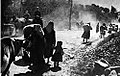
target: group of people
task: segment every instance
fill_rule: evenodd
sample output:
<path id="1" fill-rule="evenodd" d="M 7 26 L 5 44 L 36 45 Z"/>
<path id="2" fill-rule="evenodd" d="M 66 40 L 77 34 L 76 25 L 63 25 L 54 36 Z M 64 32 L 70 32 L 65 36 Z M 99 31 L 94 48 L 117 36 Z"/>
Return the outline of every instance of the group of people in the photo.
<path id="1" fill-rule="evenodd" d="M 88 43 L 88 39 L 90 38 L 90 31 L 92 30 L 91 23 L 88 23 L 83 25 L 83 29 L 84 31 L 82 35 L 83 41 L 83 43 Z M 107 28 L 106 24 L 104 23 L 100 26 L 99 22 L 96 27 L 96 32 L 97 34 L 100 30 L 100 38 L 103 38 L 105 36 Z"/>
<path id="2" fill-rule="evenodd" d="M 13 16 L 11 16 L 9 20 L 7 20 L 9 23 L 14 24 L 16 29 L 21 29 L 25 26 L 28 26 L 26 25 L 37 23 L 35 24 L 40 23 L 42 27 L 43 25 L 41 15 L 39 9 L 39 7 L 37 7 L 35 12 L 34 13 L 33 17 L 31 16 L 28 10 L 26 10 L 22 17 L 19 18 L 19 16 L 18 18 L 16 14 L 13 14 Z"/>
<path id="3" fill-rule="evenodd" d="M 62 46 L 63 42 L 61 41 L 57 41 L 57 46 L 56 43 L 56 39 L 54 27 L 54 22 L 50 21 L 46 27 L 43 27 L 43 23 L 40 12 L 38 9 L 39 9 L 37 6 L 37 11 L 35 11 L 33 20 L 30 24 L 35 26 L 31 27 L 27 27 L 23 29 L 24 36 L 25 42 L 23 45 L 24 50 L 25 48 L 24 53 L 23 60 L 28 61 L 30 64 L 30 69 L 32 69 L 32 72 L 39 72 L 39 71 L 44 69 L 47 68 L 49 68 L 45 66 L 47 65 L 48 67 L 50 62 L 50 57 L 52 57 L 51 61 L 54 61 L 54 68 L 59 67 L 59 62 L 62 62 L 62 57 L 64 53 L 63 50 Z M 92 30 L 91 23 L 86 23 L 88 24 L 84 24 L 83 27 L 84 31 L 82 35 L 83 41 L 85 43 L 87 43 L 89 38 L 90 38 L 90 31 Z M 100 26 L 100 36 L 101 38 L 104 37 L 105 33 L 105 30 L 107 30 L 106 24 L 104 23 Z M 23 17 L 26 19 L 26 26 L 29 25 L 27 21 L 29 21 L 30 14 L 26 11 Z M 96 29 L 96 33 L 97 32 L 99 31 L 99 22 Z M 11 21 L 15 21 L 17 17 L 13 16 L 13 20 Z M 26 52 L 30 52 L 30 57 L 28 57 Z M 45 60 L 47 57 L 47 62 L 45 62 Z M 55 52 L 53 55 L 53 51 L 55 50 Z M 109 32 L 110 34 L 110 31 Z"/>
<path id="4" fill-rule="evenodd" d="M 23 43 L 23 48 L 25 49 L 23 59 L 24 61 L 28 61 L 30 64 L 29 70 L 30 68 L 34 74 L 34 72 L 40 72 L 41 70 L 44 71 L 42 70 L 47 70 L 50 68 L 47 66 L 50 66 L 50 57 L 52 57 L 51 61 L 54 61 L 54 68 L 60 67 L 59 66 L 59 62 L 62 62 L 62 55 L 64 54 L 62 46 L 63 42 L 61 41 L 57 41 L 57 46 L 56 43 L 56 39 L 54 27 L 54 22 L 50 21 L 47 26 L 43 28 L 43 22 L 41 18 L 41 15 L 39 11 L 36 11 L 34 15 L 35 15 L 35 17 L 30 25 L 28 25 L 28 27 L 23 27 L 25 28 L 23 30 L 25 41 L 24 45 Z M 30 52 L 30 57 L 28 57 L 26 52 Z M 35 25 L 33 27 L 29 27 L 31 25 Z M 45 62 L 45 59 L 47 59 L 47 62 Z M 55 51 L 53 54 L 54 49 Z"/>
<path id="5" fill-rule="evenodd" d="M 104 23 L 100 26 L 99 22 L 96 27 L 96 32 L 99 32 L 100 29 L 100 38 L 104 38 L 105 35 L 106 35 L 106 31 L 108 34 L 112 34 L 113 32 L 118 32 L 120 30 L 118 29 L 118 25 L 117 24 L 113 24 L 111 23 L 107 25 L 106 23 Z M 108 32 L 107 31 L 108 31 Z"/>
<path id="6" fill-rule="evenodd" d="M 100 32 L 98 33 L 100 33 L 100 38 L 104 38 L 106 34 L 106 32 L 107 30 L 110 35 L 112 32 L 118 32 L 119 28 L 118 29 L 118 25 L 110 23 L 107 27 L 106 23 L 102 23 L 101 26 L 99 22 L 96 26 L 96 33 Z M 83 25 L 83 29 L 84 31 L 82 35 L 83 41 L 83 43 L 88 43 L 88 39 L 90 38 L 90 30 L 92 30 L 91 23 L 87 23 Z"/>

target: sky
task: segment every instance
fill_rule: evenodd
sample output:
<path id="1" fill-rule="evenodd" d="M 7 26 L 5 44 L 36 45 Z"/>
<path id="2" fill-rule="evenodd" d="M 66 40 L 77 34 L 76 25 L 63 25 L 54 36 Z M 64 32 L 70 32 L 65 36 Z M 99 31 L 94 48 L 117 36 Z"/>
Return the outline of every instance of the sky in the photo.
<path id="1" fill-rule="evenodd" d="M 89 5 L 94 4 L 104 7 L 111 8 L 111 6 L 113 6 L 118 10 L 116 11 L 120 11 L 120 0 L 73 0 L 73 2 L 78 4 Z"/>

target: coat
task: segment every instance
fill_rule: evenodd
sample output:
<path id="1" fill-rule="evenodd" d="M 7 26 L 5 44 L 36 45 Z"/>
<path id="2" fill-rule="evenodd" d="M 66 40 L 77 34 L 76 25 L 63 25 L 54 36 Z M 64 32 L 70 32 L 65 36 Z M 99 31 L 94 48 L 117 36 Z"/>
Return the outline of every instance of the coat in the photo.
<path id="1" fill-rule="evenodd" d="M 99 22 L 96 27 L 96 33 L 100 32 L 99 31 Z"/>
<path id="2" fill-rule="evenodd" d="M 45 34 L 44 37 L 46 40 L 46 48 L 44 54 L 45 58 L 47 58 L 51 57 L 53 53 L 53 49 L 55 45 L 56 41 L 55 31 L 53 29 L 49 34 L 46 29 L 45 27 L 43 30 Z"/>
<path id="3" fill-rule="evenodd" d="M 83 26 L 84 32 L 82 35 L 82 38 L 89 39 L 90 37 L 90 30 L 92 30 L 92 27 L 87 25 L 85 25 Z"/>

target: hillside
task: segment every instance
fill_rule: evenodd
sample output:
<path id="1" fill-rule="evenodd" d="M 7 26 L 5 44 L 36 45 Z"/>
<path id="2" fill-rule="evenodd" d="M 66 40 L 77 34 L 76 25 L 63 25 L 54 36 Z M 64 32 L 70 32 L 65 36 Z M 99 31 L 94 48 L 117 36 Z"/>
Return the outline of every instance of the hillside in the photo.
<path id="1" fill-rule="evenodd" d="M 111 35 L 106 38 L 101 42 L 99 44 L 97 47 L 96 49 L 95 47 L 95 58 L 97 59 L 104 58 L 112 65 L 120 65 L 120 32 L 116 33 L 115 33 Z"/>

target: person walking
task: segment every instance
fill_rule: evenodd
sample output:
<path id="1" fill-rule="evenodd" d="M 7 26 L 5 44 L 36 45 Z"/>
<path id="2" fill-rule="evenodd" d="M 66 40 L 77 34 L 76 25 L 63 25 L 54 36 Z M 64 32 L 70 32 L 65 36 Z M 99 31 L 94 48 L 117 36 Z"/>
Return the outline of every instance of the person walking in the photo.
<path id="1" fill-rule="evenodd" d="M 91 28 L 90 23 L 88 23 L 84 25 L 83 26 L 84 31 L 82 35 L 83 41 L 83 43 L 87 43 L 89 38 L 90 38 L 90 30 L 92 30 L 92 26 Z"/>
<path id="2" fill-rule="evenodd" d="M 100 26 L 100 38 L 103 38 L 105 36 L 106 32 L 105 30 L 107 30 L 106 24 L 104 22 L 103 25 Z"/>
<path id="3" fill-rule="evenodd" d="M 96 28 L 96 33 L 100 32 L 99 31 L 99 27 L 100 25 L 98 21 Z"/>

